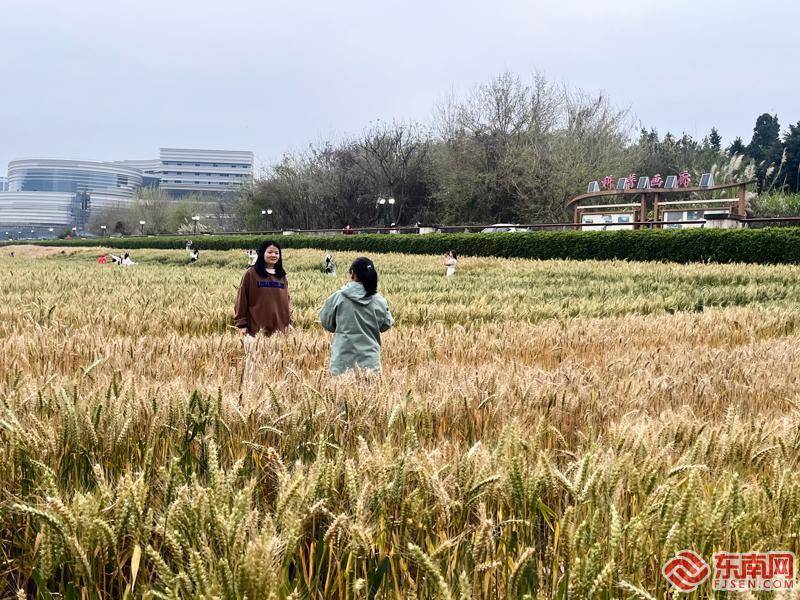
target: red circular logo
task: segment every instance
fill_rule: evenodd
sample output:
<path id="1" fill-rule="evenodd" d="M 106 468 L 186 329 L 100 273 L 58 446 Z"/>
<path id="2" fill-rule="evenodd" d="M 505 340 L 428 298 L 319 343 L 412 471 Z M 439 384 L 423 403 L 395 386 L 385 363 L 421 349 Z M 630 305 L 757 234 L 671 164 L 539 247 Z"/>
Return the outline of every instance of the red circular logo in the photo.
<path id="1" fill-rule="evenodd" d="M 664 564 L 662 571 L 663 575 L 674 587 L 683 592 L 689 592 L 694 590 L 704 582 L 709 575 L 709 566 L 699 555 L 690 550 L 683 550 Z"/>

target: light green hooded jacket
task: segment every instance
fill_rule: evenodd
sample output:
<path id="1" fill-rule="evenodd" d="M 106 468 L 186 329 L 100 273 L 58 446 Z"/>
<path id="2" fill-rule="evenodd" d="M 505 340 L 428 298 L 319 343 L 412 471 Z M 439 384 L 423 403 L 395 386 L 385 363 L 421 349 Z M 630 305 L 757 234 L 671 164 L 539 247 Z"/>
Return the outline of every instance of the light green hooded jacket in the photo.
<path id="1" fill-rule="evenodd" d="M 385 298 L 378 293 L 367 297 L 364 286 L 358 282 L 350 282 L 327 299 L 319 315 L 324 330 L 334 333 L 330 370 L 335 376 L 356 368 L 381 371 L 381 332 L 385 332 L 393 325 L 394 321 Z"/>

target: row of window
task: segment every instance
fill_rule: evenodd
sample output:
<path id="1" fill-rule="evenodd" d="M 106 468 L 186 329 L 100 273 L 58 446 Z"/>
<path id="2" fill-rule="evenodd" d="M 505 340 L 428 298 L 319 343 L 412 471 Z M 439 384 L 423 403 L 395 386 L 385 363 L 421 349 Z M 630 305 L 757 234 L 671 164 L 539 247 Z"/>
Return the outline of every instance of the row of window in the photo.
<path id="1" fill-rule="evenodd" d="M 201 176 L 201 175 L 215 178 L 218 177 L 227 177 L 240 178 L 250 176 L 246 174 L 238 174 L 216 173 L 205 173 L 195 172 L 194 175 L 197 176 Z M 191 175 L 191 173 L 177 172 L 173 172 L 165 171 L 160 174 L 165 176 L 172 175 Z"/>
<path id="2" fill-rule="evenodd" d="M 200 163 L 187 163 L 171 161 L 162 161 L 162 165 L 189 166 L 198 166 L 196 167 L 205 166 L 220 167 L 233 168 L 237 168 L 252 169 L 252 165 L 245 164 L 225 163 L 210 163 L 206 162 Z"/>
<path id="3" fill-rule="evenodd" d="M 200 184 L 207 185 L 211 185 L 228 186 L 233 185 L 233 182 L 219 182 L 217 183 L 209 181 L 201 181 L 195 180 L 193 183 L 198 185 Z M 161 180 L 161 184 L 192 184 L 192 181 L 184 180 L 170 180 L 165 179 Z"/>
<path id="4" fill-rule="evenodd" d="M 16 174 L 9 179 L 9 186 L 20 191 L 45 191 L 72 192 L 100 188 L 112 188 L 131 189 L 139 184 L 139 181 L 131 182 L 127 175 L 119 175 L 93 172 L 89 171 L 65 170 L 39 170 L 26 172 L 22 174 Z"/>

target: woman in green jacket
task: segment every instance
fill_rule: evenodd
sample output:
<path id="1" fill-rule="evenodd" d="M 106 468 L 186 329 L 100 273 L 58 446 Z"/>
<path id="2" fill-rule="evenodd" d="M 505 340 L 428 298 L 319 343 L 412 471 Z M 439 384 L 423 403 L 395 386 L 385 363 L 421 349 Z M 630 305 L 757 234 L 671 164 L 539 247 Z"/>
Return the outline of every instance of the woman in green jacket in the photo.
<path id="1" fill-rule="evenodd" d="M 330 366 L 330 371 L 335 375 L 340 375 L 351 369 L 360 369 L 377 372 L 381 371 L 381 332 L 387 331 L 394 323 L 386 299 L 377 292 L 378 275 L 371 260 L 362 257 L 355 260 L 349 269 L 351 281 L 327 299 L 320 313 L 320 320 L 325 330 L 334 333 Z"/>

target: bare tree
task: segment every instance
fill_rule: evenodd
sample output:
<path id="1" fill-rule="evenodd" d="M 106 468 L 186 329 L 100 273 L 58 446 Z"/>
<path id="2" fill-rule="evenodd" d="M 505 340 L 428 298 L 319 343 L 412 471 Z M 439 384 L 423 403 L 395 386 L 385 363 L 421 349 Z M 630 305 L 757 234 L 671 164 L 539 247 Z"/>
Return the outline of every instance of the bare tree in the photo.
<path id="1" fill-rule="evenodd" d="M 629 128 L 625 111 L 615 111 L 604 96 L 592 97 L 550 84 L 542 75 L 536 75 L 528 86 L 509 72 L 474 90 L 464 101 L 450 100 L 450 104 L 439 108 L 437 126 L 442 150 L 437 155 L 437 194 L 445 216 L 449 221 L 523 220 L 563 218 L 563 204 L 600 170 L 617 164 L 625 148 Z"/>
<path id="2" fill-rule="evenodd" d="M 414 124 L 385 124 L 379 123 L 364 132 L 355 145 L 355 164 L 364 175 L 375 199 L 381 196 L 388 196 L 395 199 L 395 205 L 382 205 L 390 212 L 388 220 L 399 223 L 406 221 L 408 216 L 414 217 L 424 205 L 428 196 L 427 181 L 431 142 L 427 133 L 421 126 Z M 372 221 L 379 222 L 383 215 L 379 214 L 378 206 Z"/>

